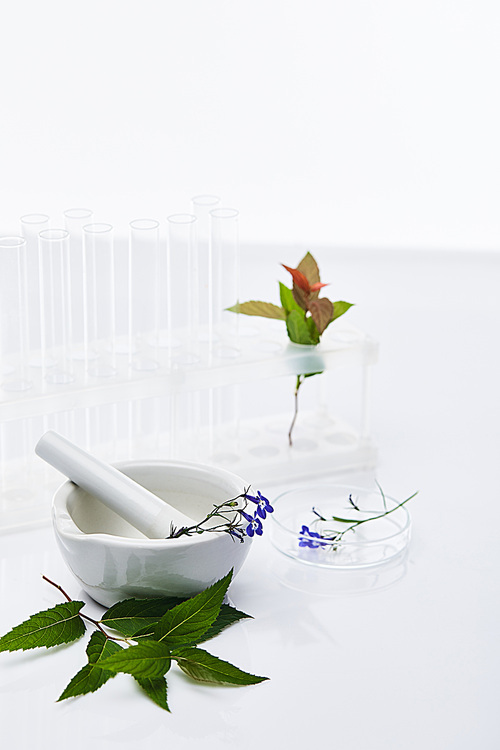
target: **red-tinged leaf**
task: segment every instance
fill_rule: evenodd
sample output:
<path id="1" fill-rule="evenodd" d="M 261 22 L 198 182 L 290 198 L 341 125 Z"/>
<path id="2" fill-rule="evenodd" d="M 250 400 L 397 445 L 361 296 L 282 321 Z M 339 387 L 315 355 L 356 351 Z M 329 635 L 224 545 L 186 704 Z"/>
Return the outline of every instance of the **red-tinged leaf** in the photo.
<path id="1" fill-rule="evenodd" d="M 320 274 L 318 266 L 314 258 L 310 252 L 307 252 L 303 259 L 300 262 L 297 267 L 297 270 L 301 272 L 307 279 L 311 286 L 319 282 L 320 282 Z"/>
<path id="2" fill-rule="evenodd" d="M 308 311 L 309 307 L 309 295 L 307 294 L 294 283 L 293 286 L 293 297 L 298 306 L 302 308 L 303 310 Z"/>
<path id="3" fill-rule="evenodd" d="M 310 293 L 310 285 L 308 280 L 304 274 L 297 269 L 293 269 L 283 264 L 282 265 L 292 276 L 295 285 L 301 289 L 308 294 Z"/>
<path id="4" fill-rule="evenodd" d="M 311 290 L 312 292 L 319 291 L 320 289 L 329 285 L 328 283 L 323 283 L 319 282 L 312 285 L 311 286 Z"/>
<path id="5" fill-rule="evenodd" d="M 320 298 L 322 299 L 311 300 L 309 304 L 309 309 L 319 334 L 321 335 L 332 320 L 334 312 L 334 307 L 331 301 L 326 298 Z"/>

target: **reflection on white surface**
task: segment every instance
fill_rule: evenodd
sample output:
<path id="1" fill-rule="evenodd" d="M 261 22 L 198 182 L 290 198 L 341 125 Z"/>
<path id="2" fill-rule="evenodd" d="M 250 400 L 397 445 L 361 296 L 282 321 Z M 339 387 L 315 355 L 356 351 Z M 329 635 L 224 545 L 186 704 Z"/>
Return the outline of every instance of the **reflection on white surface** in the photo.
<path id="1" fill-rule="evenodd" d="M 272 571 L 280 583 L 292 589 L 311 594 L 329 597 L 342 597 L 348 595 L 354 595 L 386 589 L 402 580 L 405 576 L 408 563 L 406 551 L 389 562 L 366 569 L 358 570 L 337 570 L 310 566 L 306 566 L 299 562 L 276 552 L 273 562 Z"/>
<path id="2" fill-rule="evenodd" d="M 119 675 L 95 694 L 57 704 L 55 699 L 83 663 L 83 645 L 76 643 L 50 653 L 0 654 L 0 717 L 3 734 L 15 748 L 49 747 L 64 750 L 70 735 L 72 748 L 136 748 L 146 742 L 162 743 L 179 750 L 271 747 L 303 750 L 328 726 L 328 743 L 344 750 L 494 750 L 500 741 L 496 717 L 500 658 L 498 631 L 500 592 L 498 566 L 500 410 L 498 341 L 500 257 L 491 255 L 344 254 L 326 262 L 337 265 L 339 286 L 358 303 L 353 312 L 357 324 L 381 341 L 381 357 L 373 383 L 374 427 L 379 450 L 378 481 L 390 495 L 403 498 L 418 488 L 411 510 L 414 531 L 407 558 L 389 567 L 329 578 L 330 592 L 325 594 L 322 573 L 279 556 L 265 536 L 259 539 L 229 592 L 234 605 L 255 618 L 236 625 L 206 646 L 207 650 L 250 671 L 270 676 L 270 682 L 248 688 L 215 688 L 193 684 L 173 670 L 168 679 L 171 714 L 166 714 L 136 693 L 133 681 Z M 79 599 L 83 594 L 61 561 L 49 528 L 0 536 L 0 630 L 2 634 L 33 612 L 55 605 L 59 594 L 40 579 L 43 572 Z"/>

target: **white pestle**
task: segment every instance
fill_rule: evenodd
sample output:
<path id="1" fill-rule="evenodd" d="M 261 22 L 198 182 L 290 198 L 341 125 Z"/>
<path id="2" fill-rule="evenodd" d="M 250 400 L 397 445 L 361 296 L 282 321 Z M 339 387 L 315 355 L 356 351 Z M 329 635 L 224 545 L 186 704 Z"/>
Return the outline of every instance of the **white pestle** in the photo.
<path id="1" fill-rule="evenodd" d="M 36 454 L 71 480 L 77 485 L 100 500 L 106 506 L 148 537 L 154 539 L 164 539 L 169 535 L 172 523 L 176 528 L 183 526 L 192 526 L 194 521 L 115 468 L 99 460 L 54 431 L 48 431 L 40 439 L 35 448 Z"/>

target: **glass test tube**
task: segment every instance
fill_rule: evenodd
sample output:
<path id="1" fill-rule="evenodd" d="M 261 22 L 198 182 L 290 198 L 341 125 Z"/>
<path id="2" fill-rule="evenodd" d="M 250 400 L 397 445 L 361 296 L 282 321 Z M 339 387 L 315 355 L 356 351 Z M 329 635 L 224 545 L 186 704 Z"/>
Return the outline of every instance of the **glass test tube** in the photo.
<path id="1" fill-rule="evenodd" d="M 199 359 L 192 351 L 192 346 L 196 336 L 198 325 L 197 289 L 198 285 L 198 275 L 194 257 L 196 216 L 189 214 L 176 214 L 168 217 L 167 268 L 167 311 L 168 323 L 173 345 L 183 345 L 184 352 L 178 360 L 185 364 L 195 363 Z"/>
<path id="2" fill-rule="evenodd" d="M 231 359 L 239 356 L 238 337 L 239 316 L 226 310 L 237 303 L 239 295 L 239 258 L 238 211 L 231 208 L 217 208 L 210 211 L 210 249 L 212 268 L 212 298 L 211 303 L 212 325 L 214 337 L 211 349 L 214 357 Z M 240 389 L 238 385 L 229 385 L 222 388 L 214 389 L 209 407 L 210 411 L 209 419 L 212 431 L 212 444 L 216 455 L 233 455 L 239 443 L 239 407 Z"/>
<path id="3" fill-rule="evenodd" d="M 114 243 L 113 253 L 114 283 L 114 351 L 116 355 L 122 355 L 126 358 L 127 364 L 131 364 L 132 356 L 135 351 L 133 344 L 131 328 L 131 250 L 130 241 L 124 239 Z"/>
<path id="4" fill-rule="evenodd" d="M 83 360 L 85 355 L 84 344 L 84 297 L 82 232 L 83 226 L 91 222 L 93 213 L 90 209 L 82 208 L 74 208 L 64 211 L 65 228 L 70 233 L 70 269 L 71 303 L 72 332 L 73 342 L 73 359 Z"/>
<path id="5" fill-rule="evenodd" d="M 38 236 L 41 231 L 49 228 L 49 216 L 41 213 L 25 214 L 20 218 L 21 234 L 26 240 L 26 270 L 27 337 L 26 346 L 28 353 L 28 361 L 30 366 L 37 367 L 42 367 L 41 344 L 41 330 L 40 319 L 41 315 L 40 288 L 39 278 L 40 274 L 40 265 L 38 245 Z"/>
<path id="6" fill-rule="evenodd" d="M 86 369 L 88 375 L 94 377 L 110 377 L 116 373 L 116 367 L 114 346 L 115 324 L 115 303 L 113 226 L 105 223 L 94 223 L 83 226 L 84 309 L 84 342 Z"/>
<path id="7" fill-rule="evenodd" d="M 69 260 L 69 233 L 63 229 L 46 229 L 39 233 L 41 325 L 41 347 L 43 376 L 49 382 L 55 384 L 65 384 L 74 380 L 71 346 L 72 342 L 71 327 Z"/>
<path id="8" fill-rule="evenodd" d="M 208 194 L 194 196 L 191 200 L 193 213 L 197 218 L 197 226 L 195 260 L 198 271 L 198 305 L 199 321 L 198 338 L 201 343 L 208 343 L 210 350 L 216 338 L 213 329 L 212 296 L 213 284 L 213 268 L 210 237 L 211 221 L 210 212 L 220 205 L 220 197 Z M 204 390 L 203 397 L 199 399 L 200 417 L 200 446 L 201 458 L 213 457 L 215 453 L 214 428 L 214 414 L 219 411 L 217 405 L 219 400 L 218 391 L 212 387 Z"/>
<path id="9" fill-rule="evenodd" d="M 27 374 L 27 327 L 26 304 L 26 277 L 25 273 L 26 251 L 26 240 L 22 237 L 0 237 L 0 387 L 7 391 L 25 391 L 31 387 L 32 383 Z"/>
<path id="10" fill-rule="evenodd" d="M 190 366 L 200 361 L 194 346 L 197 337 L 198 323 L 197 291 L 198 285 L 198 277 L 194 254 L 196 237 L 196 217 L 192 214 L 176 214 L 168 217 L 167 225 L 168 295 L 168 305 L 169 325 L 172 337 L 183 348 L 175 357 L 176 364 Z M 175 458 L 180 454 L 182 442 L 189 444 L 189 456 L 196 458 L 195 445 L 199 433 L 200 417 L 199 392 L 191 391 L 184 394 L 173 394 L 171 399 L 169 432 L 171 436 L 171 445 Z"/>
<path id="11" fill-rule="evenodd" d="M 130 234 L 130 278 L 131 282 L 130 305 L 131 320 L 130 325 L 132 344 L 135 354 L 133 361 L 133 367 L 138 370 L 155 370 L 158 366 L 157 352 L 159 331 L 159 287 L 160 283 L 159 274 L 160 249 L 159 238 L 159 222 L 152 219 L 138 219 L 131 222 L 129 226 Z"/>
<path id="12" fill-rule="evenodd" d="M 226 311 L 227 308 L 236 304 L 238 300 L 239 286 L 239 262 L 238 211 L 230 208 L 217 208 L 210 211 L 210 251 L 212 267 L 212 291 L 211 310 L 212 324 L 214 335 L 224 339 L 224 343 L 216 346 L 218 356 L 227 357 L 238 357 L 239 351 L 237 344 L 238 324 L 238 315 Z"/>
<path id="13" fill-rule="evenodd" d="M 200 341 L 213 341 L 213 335 L 210 325 L 212 321 L 211 299 L 212 279 L 212 266 L 210 252 L 210 211 L 215 209 L 220 204 L 220 197 L 212 195 L 197 195 L 192 198 L 192 212 L 197 218 L 197 225 L 195 255 L 195 263 L 198 270 L 198 310 L 199 320 L 198 337 Z"/>

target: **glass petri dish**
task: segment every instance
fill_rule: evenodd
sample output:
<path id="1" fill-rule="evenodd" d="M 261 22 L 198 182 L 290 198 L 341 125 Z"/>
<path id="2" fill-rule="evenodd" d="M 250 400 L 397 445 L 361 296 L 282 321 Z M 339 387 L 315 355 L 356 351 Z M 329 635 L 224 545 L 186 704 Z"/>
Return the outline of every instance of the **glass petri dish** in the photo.
<path id="1" fill-rule="evenodd" d="M 382 564 L 405 552 L 409 544 L 411 532 L 411 518 L 406 506 L 393 498 L 383 495 L 378 488 L 372 489 L 325 483 L 287 491 L 274 498 L 270 527 L 270 538 L 273 545 L 279 552 L 306 565 L 337 569 L 357 569 Z M 342 523 L 332 518 L 347 519 Z"/>

